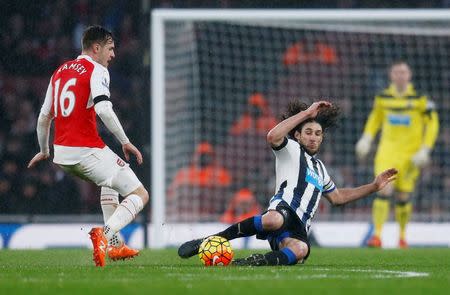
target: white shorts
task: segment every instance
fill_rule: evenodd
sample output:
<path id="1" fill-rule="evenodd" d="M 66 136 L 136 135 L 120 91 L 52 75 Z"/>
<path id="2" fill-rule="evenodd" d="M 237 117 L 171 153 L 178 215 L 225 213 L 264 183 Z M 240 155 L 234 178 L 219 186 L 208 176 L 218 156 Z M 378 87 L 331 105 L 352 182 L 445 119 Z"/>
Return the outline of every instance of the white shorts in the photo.
<path id="1" fill-rule="evenodd" d="M 90 181 L 99 186 L 112 188 L 122 196 L 126 196 L 142 185 L 142 184 L 127 163 L 123 160 L 106 146 L 104 148 L 84 158 L 80 163 L 73 165 L 60 165 L 64 170 L 83 179 Z"/>

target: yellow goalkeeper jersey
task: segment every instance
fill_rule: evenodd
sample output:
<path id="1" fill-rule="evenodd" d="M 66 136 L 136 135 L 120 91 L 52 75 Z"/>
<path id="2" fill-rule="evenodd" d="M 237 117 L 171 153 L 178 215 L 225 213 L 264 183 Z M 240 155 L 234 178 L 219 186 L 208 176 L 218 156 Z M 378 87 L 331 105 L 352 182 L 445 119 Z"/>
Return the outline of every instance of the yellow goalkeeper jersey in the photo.
<path id="1" fill-rule="evenodd" d="M 437 136 L 439 127 L 438 117 L 434 103 L 428 100 L 427 96 L 417 93 L 412 84 L 409 84 L 405 93 L 401 97 L 397 92 L 395 86 L 391 85 L 375 97 L 373 108 L 369 116 L 365 126 L 364 133 L 374 138 L 381 127 L 381 134 L 378 149 L 378 154 L 412 155 L 423 145 L 433 149 Z"/>

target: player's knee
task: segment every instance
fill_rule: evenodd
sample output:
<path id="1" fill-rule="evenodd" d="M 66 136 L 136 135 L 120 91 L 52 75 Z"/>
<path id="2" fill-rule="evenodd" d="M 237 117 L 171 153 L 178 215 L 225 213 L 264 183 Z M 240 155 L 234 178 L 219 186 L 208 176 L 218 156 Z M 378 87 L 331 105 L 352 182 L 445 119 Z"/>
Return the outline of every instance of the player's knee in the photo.
<path id="1" fill-rule="evenodd" d="M 308 246 L 305 242 L 297 240 L 293 240 L 289 242 L 288 242 L 286 246 L 288 248 L 295 254 L 297 261 L 297 262 L 301 262 L 307 255 L 309 250 Z"/>
<path id="2" fill-rule="evenodd" d="M 408 202 L 410 198 L 410 194 L 406 192 L 399 192 L 396 197 L 396 201 L 399 203 L 406 203 Z"/>
<path id="3" fill-rule="evenodd" d="M 283 217 L 279 212 L 273 210 L 266 213 L 262 216 L 262 219 L 263 229 L 267 231 L 275 231 L 279 229 L 283 226 L 284 222 L 284 218 Z"/>
<path id="4" fill-rule="evenodd" d="M 139 187 L 130 194 L 133 194 L 138 195 L 142 200 L 143 204 L 146 205 L 149 200 L 149 195 L 147 191 L 142 184 L 140 187 Z"/>

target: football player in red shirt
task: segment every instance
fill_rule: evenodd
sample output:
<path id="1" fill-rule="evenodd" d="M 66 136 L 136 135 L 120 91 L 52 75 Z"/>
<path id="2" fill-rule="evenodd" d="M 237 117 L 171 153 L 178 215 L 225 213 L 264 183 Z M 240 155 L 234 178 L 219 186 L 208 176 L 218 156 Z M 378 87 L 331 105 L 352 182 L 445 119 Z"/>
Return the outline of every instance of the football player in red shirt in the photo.
<path id="1" fill-rule="evenodd" d="M 126 246 L 119 235 L 119 231 L 132 221 L 148 201 L 148 193 L 128 164 L 106 146 L 98 133 L 96 126 L 96 114 L 100 117 L 105 125 L 121 144 L 125 159 L 129 160 L 132 153 L 137 159 L 138 164 L 142 164 L 143 160 L 141 153 L 129 140 L 112 107 L 109 88 L 110 79 L 107 67 L 114 56 L 114 42 L 111 32 L 100 26 L 91 26 L 85 30 L 82 39 L 82 53 L 74 60 L 68 61 L 56 69 L 51 78 L 37 124 L 37 134 L 40 150 L 29 163 L 28 168 L 35 166 L 38 162 L 49 158 L 49 137 L 51 121 L 55 122 L 54 133 L 54 162 L 66 171 L 101 187 L 101 201 L 105 224 L 103 228 L 93 228 L 90 232 L 94 250 L 93 256 L 96 266 L 105 266 L 106 252 L 112 260 L 135 257 L 139 252 Z M 123 195 L 124 199 L 119 205 L 118 194 Z"/>

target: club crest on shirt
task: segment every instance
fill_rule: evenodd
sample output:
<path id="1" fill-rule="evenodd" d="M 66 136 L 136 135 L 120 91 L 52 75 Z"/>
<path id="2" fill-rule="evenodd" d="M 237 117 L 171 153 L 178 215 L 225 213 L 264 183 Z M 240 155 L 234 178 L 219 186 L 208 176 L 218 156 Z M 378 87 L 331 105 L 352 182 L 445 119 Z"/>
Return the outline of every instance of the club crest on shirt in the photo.
<path id="1" fill-rule="evenodd" d="M 118 158 L 116 162 L 120 167 L 124 167 L 125 165 L 125 163 L 122 159 Z"/>
<path id="2" fill-rule="evenodd" d="M 305 181 L 315 186 L 318 190 L 323 191 L 323 181 L 319 175 L 314 171 L 309 168 L 307 168 L 306 171 Z"/>

